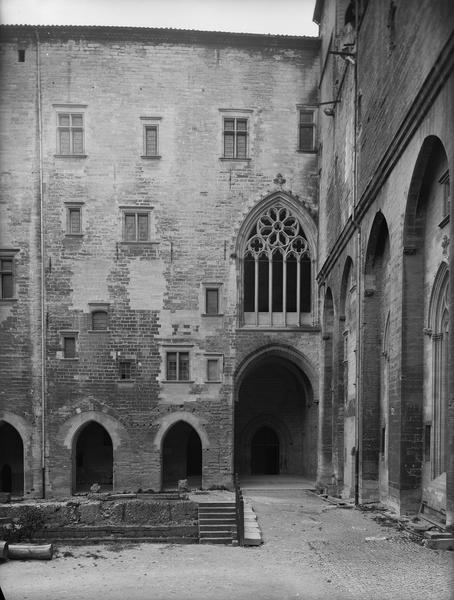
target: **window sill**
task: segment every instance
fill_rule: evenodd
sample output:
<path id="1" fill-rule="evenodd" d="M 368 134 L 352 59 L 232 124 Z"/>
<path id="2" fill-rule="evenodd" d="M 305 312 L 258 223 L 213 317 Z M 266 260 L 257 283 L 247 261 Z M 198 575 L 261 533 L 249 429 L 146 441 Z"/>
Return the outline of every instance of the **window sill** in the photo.
<path id="1" fill-rule="evenodd" d="M 248 157 L 246 158 L 235 158 L 221 157 L 218 159 L 222 161 L 241 162 L 250 162 L 252 159 Z"/>
<path id="2" fill-rule="evenodd" d="M 83 158 L 87 158 L 87 155 L 85 154 L 54 154 L 54 157 L 57 158 L 78 158 L 76 159 Z"/>
<path id="3" fill-rule="evenodd" d="M 90 334 L 101 334 L 110 333 L 111 330 L 109 329 L 101 329 L 97 330 L 88 330 L 87 332 Z"/>
<path id="4" fill-rule="evenodd" d="M 131 385 L 131 386 L 135 384 L 135 380 L 133 379 L 121 379 L 116 381 L 118 385 L 127 385 L 125 386 Z"/>
<path id="5" fill-rule="evenodd" d="M 67 233 L 66 232 L 65 237 L 70 238 L 82 238 L 84 234 L 82 233 L 77 233 L 79 234 L 73 233 Z"/>
<path id="6" fill-rule="evenodd" d="M 204 317 L 223 317 L 224 315 L 224 313 L 202 313 L 201 316 Z"/>
<path id="7" fill-rule="evenodd" d="M 194 380 L 162 380 L 161 383 L 164 383 L 169 384 L 167 383 L 174 384 L 193 384 L 194 382 Z"/>
<path id="8" fill-rule="evenodd" d="M 119 243 L 122 245 L 128 246 L 132 245 L 139 246 L 150 246 L 161 243 L 157 240 L 151 241 L 152 240 L 146 241 L 127 241 L 123 240 Z"/>
<path id="9" fill-rule="evenodd" d="M 162 156 L 160 155 L 141 155 L 142 160 L 143 159 L 154 160 L 158 160 L 162 158 Z"/>
<path id="10" fill-rule="evenodd" d="M 320 332 L 321 330 L 319 326 L 308 325 L 306 324 L 302 324 L 300 325 L 289 325 L 285 326 L 281 325 L 272 326 L 266 325 L 262 325 L 258 326 L 254 325 L 244 325 L 237 328 L 237 331 L 247 331 L 274 332 L 278 331 L 287 332 L 303 331 L 310 332 Z"/>
<path id="11" fill-rule="evenodd" d="M 220 384 L 223 382 L 220 380 L 215 380 L 211 381 L 205 381 L 205 384 Z"/>
<path id="12" fill-rule="evenodd" d="M 309 150 L 305 150 L 297 149 L 297 151 L 296 152 L 300 154 L 317 154 L 318 152 L 318 150 L 317 149 Z"/>
<path id="13" fill-rule="evenodd" d="M 0 303 L 13 303 L 18 301 L 18 298 L 14 297 L 15 298 L 0 298 Z"/>
<path id="14" fill-rule="evenodd" d="M 63 357 L 59 359 L 62 361 L 68 362 L 78 362 L 79 360 L 79 358 L 75 357 L 76 358 Z"/>
<path id="15" fill-rule="evenodd" d="M 450 216 L 449 214 L 445 216 L 439 224 L 438 227 L 441 229 L 445 227 L 450 221 Z"/>

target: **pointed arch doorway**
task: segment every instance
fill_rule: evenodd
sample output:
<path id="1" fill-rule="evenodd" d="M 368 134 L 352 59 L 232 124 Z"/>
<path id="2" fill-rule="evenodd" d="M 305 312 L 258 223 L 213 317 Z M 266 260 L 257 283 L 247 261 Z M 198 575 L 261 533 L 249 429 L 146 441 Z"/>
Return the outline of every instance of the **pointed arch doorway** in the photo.
<path id="1" fill-rule="evenodd" d="M 24 453 L 23 442 L 20 434 L 13 426 L 3 420 L 0 424 L 0 491 L 7 492 L 17 496 L 22 496 L 24 492 Z"/>
<path id="2" fill-rule="evenodd" d="M 255 357 L 251 357 L 237 374 L 237 386 L 235 408 L 235 453 L 234 470 L 243 478 L 255 477 L 294 476 L 313 480 L 316 474 L 318 403 L 314 402 L 313 391 L 310 381 L 302 367 L 303 359 L 286 348 L 272 347 L 258 351 Z"/>
<path id="3" fill-rule="evenodd" d="M 201 488 L 202 484 L 202 445 L 200 437 L 195 429 L 188 423 L 184 421 L 179 421 L 169 428 L 165 435 L 162 446 L 162 489 L 176 489 L 178 486 L 178 480 L 187 479 L 189 487 L 194 488 Z"/>
<path id="4" fill-rule="evenodd" d="M 73 492 L 84 492 L 89 491 L 91 486 L 96 483 L 100 485 L 102 491 L 109 491 L 113 489 L 113 446 L 111 437 L 105 428 L 95 421 L 90 421 L 82 427 L 76 435 L 74 440 L 73 463 Z"/>

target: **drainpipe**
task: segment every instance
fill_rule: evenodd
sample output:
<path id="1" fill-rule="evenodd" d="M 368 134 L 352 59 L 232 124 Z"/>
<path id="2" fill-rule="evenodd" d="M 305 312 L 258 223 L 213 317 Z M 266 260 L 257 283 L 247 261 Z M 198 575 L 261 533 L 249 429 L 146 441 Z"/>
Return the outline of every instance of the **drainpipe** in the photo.
<path id="1" fill-rule="evenodd" d="M 42 486 L 42 497 L 45 498 L 46 494 L 45 454 L 46 438 L 46 326 L 45 303 L 45 264 L 44 266 L 45 255 L 44 222 L 43 205 L 43 152 L 42 129 L 41 75 L 40 54 L 40 44 L 39 31 L 36 27 L 35 32 L 36 40 L 37 92 L 37 114 L 39 146 L 39 199 L 40 221 L 40 253 L 41 257 L 40 268 L 40 292 L 41 314 L 41 464 Z"/>
<path id="2" fill-rule="evenodd" d="M 361 403 L 360 401 L 362 385 L 361 377 L 362 355 L 361 357 L 362 326 L 361 322 L 362 316 L 362 307 L 361 303 L 362 293 L 362 278 L 361 227 L 355 217 L 358 199 L 358 157 L 357 146 L 358 124 L 358 80 L 357 76 L 358 62 L 358 37 L 359 15 L 359 1 L 355 0 L 355 52 L 354 75 L 354 129 L 353 152 L 354 156 L 353 165 L 354 170 L 353 185 L 353 213 L 352 222 L 357 232 L 356 242 L 357 242 L 356 254 L 357 284 L 357 323 L 356 348 L 356 395 L 355 418 L 355 476 L 354 497 L 355 505 L 359 505 L 359 480 L 360 458 L 360 442 L 362 434 Z"/>

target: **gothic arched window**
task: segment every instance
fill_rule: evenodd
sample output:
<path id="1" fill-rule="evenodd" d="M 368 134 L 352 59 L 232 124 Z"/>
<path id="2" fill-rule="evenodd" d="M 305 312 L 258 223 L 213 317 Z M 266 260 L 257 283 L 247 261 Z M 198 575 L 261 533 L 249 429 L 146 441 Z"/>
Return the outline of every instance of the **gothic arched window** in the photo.
<path id="1" fill-rule="evenodd" d="M 244 321 L 246 325 L 284 326 L 289 325 L 300 325 L 302 313 L 309 313 L 311 309 L 311 259 L 308 243 L 299 221 L 286 206 L 278 204 L 264 211 L 255 222 L 248 235 L 243 254 L 244 263 L 243 278 L 243 301 Z"/>
<path id="2" fill-rule="evenodd" d="M 448 288 L 449 270 L 444 262 L 439 270 L 434 285 L 429 310 L 429 326 L 431 331 L 432 345 L 432 396 L 433 400 L 432 413 L 432 436 L 431 451 L 432 477 L 434 478 L 442 474 L 446 469 L 446 447 L 445 449 L 448 391 L 448 374 L 449 370 L 448 355 L 449 316 L 448 301 Z"/>

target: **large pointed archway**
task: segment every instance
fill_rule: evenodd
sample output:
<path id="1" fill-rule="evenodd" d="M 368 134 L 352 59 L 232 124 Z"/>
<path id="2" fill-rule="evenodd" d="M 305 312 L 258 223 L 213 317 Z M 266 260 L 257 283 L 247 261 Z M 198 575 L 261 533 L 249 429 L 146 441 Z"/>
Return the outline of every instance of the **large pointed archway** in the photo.
<path id="1" fill-rule="evenodd" d="M 314 402 L 312 385 L 304 370 L 298 353 L 289 349 L 271 347 L 259 352 L 244 363 L 237 373 L 237 386 L 235 408 L 235 472 L 244 477 L 255 475 L 294 475 L 315 478 L 316 470 L 316 457 L 318 405 Z"/>

